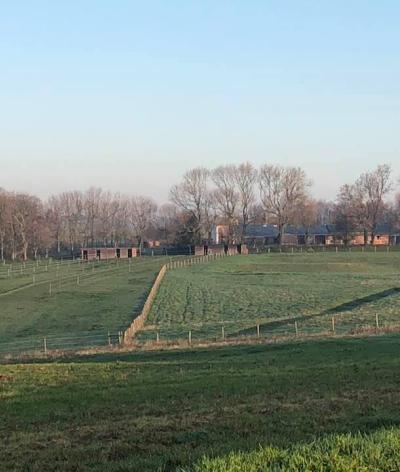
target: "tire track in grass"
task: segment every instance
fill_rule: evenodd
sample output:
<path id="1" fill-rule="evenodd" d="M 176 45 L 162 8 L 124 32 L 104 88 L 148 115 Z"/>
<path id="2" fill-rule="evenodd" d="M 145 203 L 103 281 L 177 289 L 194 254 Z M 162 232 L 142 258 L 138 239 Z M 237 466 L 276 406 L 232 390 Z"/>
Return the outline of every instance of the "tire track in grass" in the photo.
<path id="1" fill-rule="evenodd" d="M 185 304 L 184 309 L 182 315 L 182 321 L 185 322 L 186 322 L 186 318 L 188 314 L 189 310 L 191 294 L 191 284 L 192 283 L 188 282 L 186 288 L 185 300 Z"/>

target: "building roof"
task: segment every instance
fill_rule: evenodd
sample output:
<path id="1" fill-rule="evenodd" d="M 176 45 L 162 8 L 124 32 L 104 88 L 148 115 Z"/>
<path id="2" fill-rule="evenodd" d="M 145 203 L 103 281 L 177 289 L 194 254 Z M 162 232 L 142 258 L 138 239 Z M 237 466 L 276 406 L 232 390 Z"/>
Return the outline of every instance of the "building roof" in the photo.
<path id="1" fill-rule="evenodd" d="M 318 225 L 307 227 L 297 227 L 293 225 L 287 225 L 283 233 L 293 235 L 304 236 L 308 234 L 311 235 L 327 235 L 332 234 L 332 230 L 326 225 Z M 249 225 L 246 230 L 246 237 L 252 238 L 257 237 L 278 237 L 279 232 L 277 226 L 268 224 L 266 225 Z"/>
<path id="2" fill-rule="evenodd" d="M 285 234 L 301 236 L 311 235 L 316 236 L 329 236 L 338 233 L 334 225 L 330 224 L 328 225 L 314 225 L 307 227 L 302 226 L 286 225 L 284 232 Z M 276 225 L 267 224 L 265 225 L 248 225 L 246 231 L 246 237 L 251 238 L 277 238 L 279 234 L 278 229 Z M 388 224 L 382 224 L 377 226 L 375 234 L 387 234 L 392 235 L 399 234 L 399 230 L 395 230 Z"/>
<path id="3" fill-rule="evenodd" d="M 248 225 L 246 229 L 246 237 L 277 237 L 279 233 L 278 228 L 274 225 Z"/>

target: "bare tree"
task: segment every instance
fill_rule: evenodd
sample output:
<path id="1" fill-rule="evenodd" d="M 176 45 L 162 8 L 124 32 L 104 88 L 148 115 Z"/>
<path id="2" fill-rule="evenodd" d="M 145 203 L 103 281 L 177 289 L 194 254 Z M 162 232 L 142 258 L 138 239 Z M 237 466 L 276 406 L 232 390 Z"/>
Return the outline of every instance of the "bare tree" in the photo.
<path id="1" fill-rule="evenodd" d="M 263 165 L 260 170 L 259 175 L 260 197 L 266 214 L 274 219 L 278 227 L 278 241 L 281 245 L 285 226 L 290 223 L 295 213 L 299 211 L 306 203 L 308 196 L 308 188 L 311 184 L 307 178 L 305 172 L 299 167 L 285 167 L 270 165 Z"/>
<path id="2" fill-rule="evenodd" d="M 193 235 L 192 239 L 195 244 L 201 243 L 203 239 L 205 228 L 204 229 L 205 217 L 209 196 L 208 183 L 209 171 L 201 166 L 190 170 L 184 174 L 183 179 L 181 183 L 172 187 L 170 191 L 170 200 L 182 210 L 189 215 L 183 221 L 190 221 L 192 227 Z"/>
<path id="3" fill-rule="evenodd" d="M 102 196 L 103 196 L 103 191 L 99 188 L 92 187 L 86 191 L 83 196 L 83 206 L 85 222 L 85 234 L 84 234 L 86 243 L 90 243 L 91 246 L 93 246 L 95 242 L 96 231 L 100 222 L 100 215 L 99 215 Z"/>
<path id="4" fill-rule="evenodd" d="M 43 251 L 48 256 L 49 250 L 54 242 L 54 234 L 52 234 L 52 230 L 51 225 L 48 219 L 48 215 L 44 211 L 43 206 L 32 221 L 32 225 L 31 230 L 29 236 L 30 245 L 31 249 L 31 253 L 36 260 L 38 257 L 39 251 Z"/>
<path id="5" fill-rule="evenodd" d="M 379 165 L 374 171 L 365 173 L 361 175 L 355 184 L 356 190 L 356 198 L 358 199 L 360 214 L 362 216 L 361 220 L 363 224 L 365 237 L 364 243 L 367 244 L 368 240 L 368 230 L 370 233 L 370 243 L 374 244 L 376 229 L 383 212 L 384 206 L 384 197 L 392 190 L 391 173 L 390 165 L 384 165 Z"/>
<path id="6" fill-rule="evenodd" d="M 362 174 L 353 185 L 344 185 L 339 192 L 338 201 L 336 208 L 336 218 L 340 217 L 340 221 L 353 228 L 353 231 L 362 230 L 364 237 L 364 246 L 369 243 L 374 244 L 376 228 L 382 218 L 385 207 L 384 197 L 392 190 L 392 184 L 390 179 L 391 173 L 391 168 L 387 165 L 380 165 L 373 171 Z"/>
<path id="7" fill-rule="evenodd" d="M 335 211 L 335 206 L 334 202 L 330 201 L 322 200 L 314 200 L 315 210 L 315 223 L 321 225 L 325 225 L 332 224 Z"/>
<path id="8" fill-rule="evenodd" d="M 167 244 L 172 244 L 176 241 L 178 232 L 179 231 L 180 221 L 178 210 L 176 206 L 170 203 L 166 203 L 160 207 L 158 212 L 157 219 L 158 223 L 157 225 L 162 236 L 163 241 Z"/>
<path id="9" fill-rule="evenodd" d="M 82 192 L 76 191 L 69 192 L 65 192 L 60 195 L 64 225 L 65 236 L 65 240 L 69 247 L 72 254 L 73 254 L 77 245 L 82 244 L 87 244 L 87 237 L 85 228 L 84 205 L 83 196 Z"/>
<path id="10" fill-rule="evenodd" d="M 359 200 L 359 196 L 356 191 L 355 185 L 345 185 L 341 186 L 334 209 L 333 221 L 338 232 L 340 233 L 345 245 L 346 245 L 350 242 L 352 233 L 359 227 L 362 216 L 360 213 L 361 204 Z"/>
<path id="11" fill-rule="evenodd" d="M 241 164 L 235 168 L 235 178 L 239 196 L 239 201 L 241 217 L 241 230 L 240 239 L 243 244 L 248 224 L 250 223 L 251 215 L 254 210 L 255 200 L 255 185 L 258 176 L 256 170 L 251 163 L 247 162 Z"/>
<path id="12" fill-rule="evenodd" d="M 155 202 L 151 199 L 146 197 L 138 196 L 132 198 L 130 202 L 129 212 L 130 220 L 136 238 L 139 246 L 142 251 L 144 238 L 151 225 L 154 221 L 156 214 L 157 210 L 157 206 Z"/>
<path id="13" fill-rule="evenodd" d="M 40 217 L 41 207 L 41 203 L 38 198 L 25 194 L 17 194 L 15 197 L 14 220 L 16 224 L 17 233 L 21 243 L 22 260 L 28 260 L 28 252 L 30 239 L 30 235 L 32 235 L 37 228 L 36 223 Z"/>
<path id="14" fill-rule="evenodd" d="M 226 166 L 220 166 L 212 171 L 211 176 L 216 188 L 213 194 L 217 208 L 219 209 L 220 213 L 226 222 L 228 227 L 227 242 L 228 244 L 233 242 L 234 238 L 234 232 L 237 220 L 236 210 L 239 199 L 239 194 L 236 188 L 236 176 L 237 174 L 235 166 L 231 165 Z"/>
<path id="15" fill-rule="evenodd" d="M 50 227 L 51 233 L 56 243 L 56 248 L 58 255 L 61 251 L 61 245 L 63 238 L 63 230 L 64 226 L 62 202 L 60 196 L 51 196 L 47 203 L 47 221 Z"/>

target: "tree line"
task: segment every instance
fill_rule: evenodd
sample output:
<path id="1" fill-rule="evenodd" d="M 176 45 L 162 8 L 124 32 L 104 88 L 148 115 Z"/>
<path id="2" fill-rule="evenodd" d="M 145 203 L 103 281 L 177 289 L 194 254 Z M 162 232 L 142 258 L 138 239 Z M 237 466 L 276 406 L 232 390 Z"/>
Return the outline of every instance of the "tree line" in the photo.
<path id="1" fill-rule="evenodd" d="M 278 227 L 278 244 L 288 224 L 307 227 L 318 224 L 334 224 L 346 242 L 355 231 L 361 231 L 364 235 L 364 244 L 373 243 L 378 225 L 384 223 L 393 227 L 400 222 L 400 199 L 399 194 L 392 199 L 388 198 L 395 189 L 390 165 L 379 165 L 376 169 L 363 173 L 355 182 L 341 186 L 335 201 L 318 200 L 312 197 L 310 180 L 301 167 L 287 167 L 267 164 L 257 168 L 248 162 L 237 165 L 225 165 L 210 169 L 199 167 L 188 170 L 179 183 L 171 187 L 169 202 L 159 206 L 154 199 L 144 196 L 133 196 L 114 193 L 98 188 L 91 188 L 86 191 L 70 191 L 55 195 L 44 201 L 33 195 L 0 190 L 0 259 L 26 259 L 51 252 L 57 254 L 68 253 L 73 254 L 82 246 L 116 246 L 131 244 L 142 247 L 149 240 L 156 240 L 166 245 L 199 244 L 210 241 L 215 224 L 226 224 L 226 243 L 243 241 L 249 224 L 273 224 Z"/>

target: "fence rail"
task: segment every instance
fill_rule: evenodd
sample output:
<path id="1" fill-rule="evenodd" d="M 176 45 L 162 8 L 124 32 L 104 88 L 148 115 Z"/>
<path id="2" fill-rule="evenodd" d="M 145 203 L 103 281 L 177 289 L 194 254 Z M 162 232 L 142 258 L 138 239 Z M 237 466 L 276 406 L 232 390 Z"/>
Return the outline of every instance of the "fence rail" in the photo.
<path id="1" fill-rule="evenodd" d="M 205 323 L 201 326 L 197 325 L 180 326 L 179 332 L 172 333 L 168 327 L 160 326 L 147 328 L 141 331 L 127 343 L 123 331 L 105 331 L 89 333 L 80 333 L 62 336 L 58 335 L 38 336 L 21 339 L 15 339 L 5 342 L 0 342 L 0 360 L 4 360 L 22 355 L 31 356 L 39 355 L 43 356 L 50 355 L 65 351 L 74 352 L 93 349 L 102 351 L 111 348 L 122 348 L 130 345 L 133 349 L 160 348 L 167 346 L 190 347 L 218 343 L 269 342 L 290 339 L 313 337 L 339 337 L 349 335 L 381 334 L 395 332 L 400 332 L 400 323 L 386 320 L 384 314 L 376 314 L 367 318 L 363 322 L 350 324 L 346 319 L 339 316 L 327 317 L 322 326 L 310 326 L 305 322 L 295 318 L 289 321 L 279 330 L 272 328 L 272 322 L 265 320 L 249 320 L 242 322 L 242 326 L 238 326 L 238 322 L 232 321 L 224 321 L 213 323 Z"/>
<path id="2" fill-rule="evenodd" d="M 152 305 L 157 294 L 158 289 L 167 271 L 167 265 L 163 265 L 156 278 L 144 305 L 140 315 L 135 318 L 131 324 L 125 331 L 123 335 L 123 339 L 125 344 L 129 344 L 132 340 L 135 335 L 144 325 L 148 315 L 150 312 Z"/>
<path id="3" fill-rule="evenodd" d="M 110 331 L 101 331 L 99 332 L 58 335 L 34 336 L 24 338 L 14 338 L 7 341 L 0 342 L 0 358 L 6 358 L 12 355 L 37 353 L 46 354 L 56 351 L 72 351 L 82 349 L 86 349 L 120 345 L 122 343 L 123 331 L 112 332 Z"/>
<path id="4" fill-rule="evenodd" d="M 301 317 L 297 317 L 282 319 L 277 326 L 277 320 L 265 320 L 224 321 L 171 326 L 166 325 L 148 326 L 139 332 L 132 343 L 138 347 L 149 345 L 159 345 L 184 344 L 188 345 L 222 341 L 239 341 L 245 339 L 281 339 L 289 337 L 316 336 L 335 336 L 354 335 L 360 333 L 383 333 L 400 331 L 400 321 L 389 319 L 383 314 L 376 313 L 356 322 L 340 315 L 328 316 L 317 325 L 310 324 L 308 320 Z"/>

